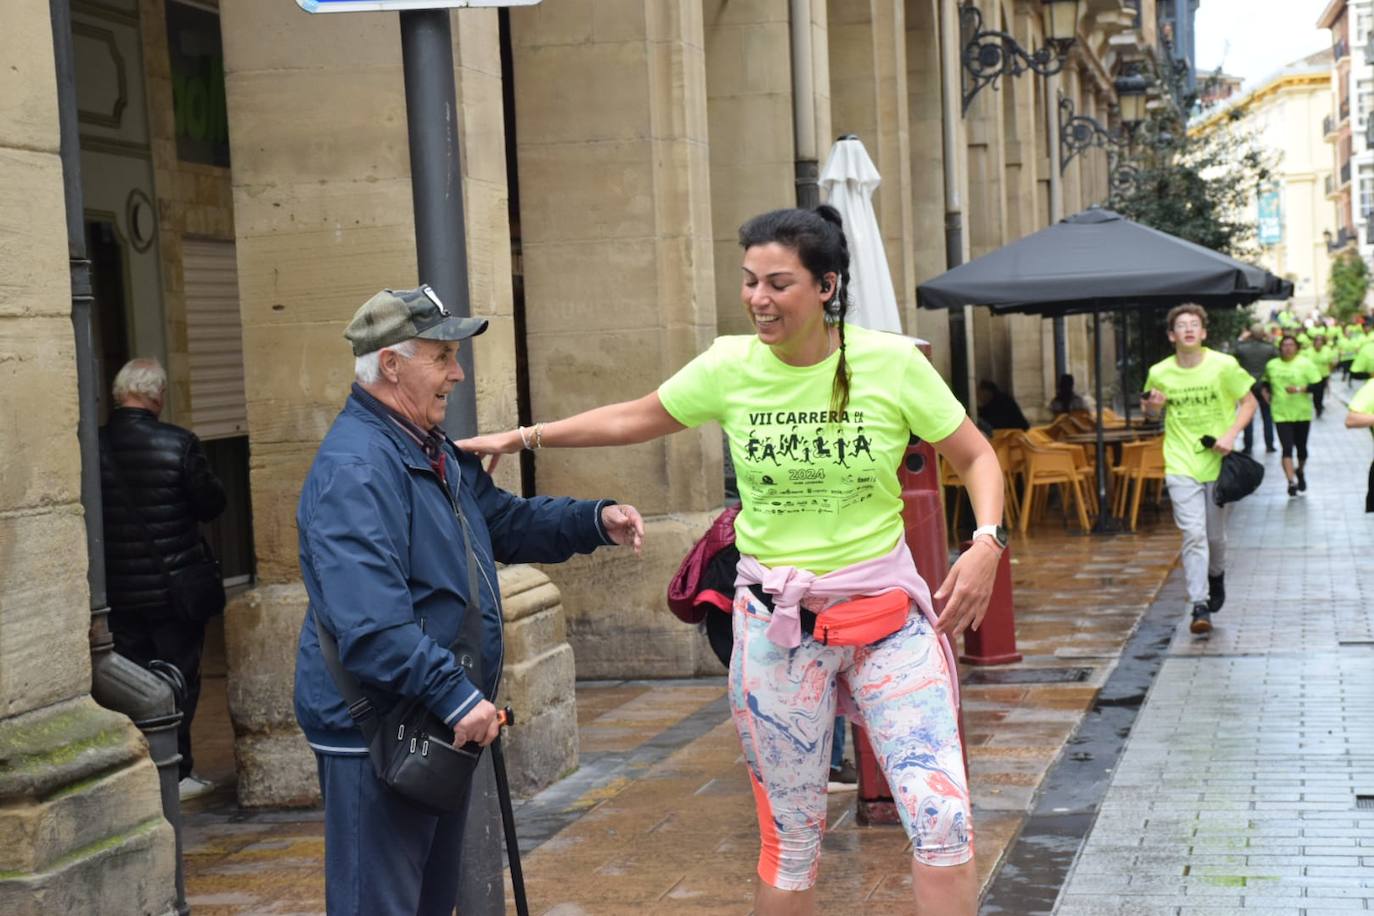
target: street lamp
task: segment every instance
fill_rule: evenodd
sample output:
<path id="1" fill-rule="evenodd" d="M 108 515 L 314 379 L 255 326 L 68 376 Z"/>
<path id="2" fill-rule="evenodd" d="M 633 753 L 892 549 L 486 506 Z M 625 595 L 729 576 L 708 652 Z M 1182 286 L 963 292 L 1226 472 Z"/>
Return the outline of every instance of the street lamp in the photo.
<path id="1" fill-rule="evenodd" d="M 1119 100 L 1121 120 L 1128 133 L 1146 119 L 1148 112 L 1150 81 L 1136 66 L 1133 65 L 1113 82 Z"/>
<path id="2" fill-rule="evenodd" d="M 1028 52 L 1008 32 L 984 29 L 981 12 L 972 0 L 966 0 L 960 8 L 961 30 L 964 36 L 961 58 L 968 86 L 963 95 L 963 112 L 966 113 L 973 99 L 983 88 L 1004 76 L 1015 77 L 1029 70 L 1047 77 L 1062 71 L 1068 52 L 1075 42 L 1085 0 L 1040 0 L 1047 44 L 1033 52 Z"/>

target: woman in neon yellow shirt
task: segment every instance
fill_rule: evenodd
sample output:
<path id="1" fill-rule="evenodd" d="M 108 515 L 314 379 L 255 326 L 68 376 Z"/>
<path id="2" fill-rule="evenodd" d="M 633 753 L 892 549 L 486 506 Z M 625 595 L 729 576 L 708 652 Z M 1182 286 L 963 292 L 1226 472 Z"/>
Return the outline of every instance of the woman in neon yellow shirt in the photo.
<path id="1" fill-rule="evenodd" d="M 1321 381 L 1321 375 L 1317 367 L 1300 355 L 1298 341 L 1290 336 L 1285 336 L 1280 345 L 1280 357 L 1269 361 L 1264 378 L 1268 386 L 1265 395 L 1269 400 L 1282 451 L 1281 461 L 1288 484 L 1288 493 L 1291 498 L 1307 488 L 1304 471 L 1307 454 L 1307 443 L 1313 411 L 1312 397 L 1309 388 Z M 1296 451 L 1296 467 L 1293 461 Z"/>
<path id="2" fill-rule="evenodd" d="M 761 915 L 814 912 L 814 889 L 826 812 L 825 797 L 834 715 L 842 691 L 873 738 L 913 849 L 913 891 L 918 913 L 972 915 L 976 909 L 978 885 L 972 857 L 971 807 L 957 726 L 957 677 L 948 641 L 983 619 L 1002 549 L 1002 476 L 995 452 L 911 340 L 847 325 L 849 255 L 838 212 L 825 205 L 814 210 L 778 210 L 754 218 L 741 226 L 742 301 L 756 333 L 722 337 L 652 393 L 560 420 L 459 442 L 465 450 L 494 456 L 530 448 L 637 444 L 715 420 L 727 433 L 743 506 L 734 526 L 740 557 L 732 617 L 734 644 L 730 667 L 730 700 L 756 799 L 762 843 L 755 911 Z M 980 527 L 934 597 L 949 600 L 937 620 L 906 545 L 897 469 L 913 434 L 932 443 L 960 474 Z M 819 621 L 861 596 L 896 597 L 896 630 L 839 645 Z"/>
<path id="3" fill-rule="evenodd" d="M 1315 333 L 1312 338 L 1312 343 L 1302 354 L 1317 370 L 1321 378 L 1311 389 L 1313 407 L 1316 419 L 1320 419 L 1324 413 L 1324 400 L 1329 378 L 1338 357 L 1337 349 L 1327 343 L 1327 337 L 1321 333 Z"/>
<path id="4" fill-rule="evenodd" d="M 1368 428 L 1374 434 L 1374 381 L 1370 381 L 1361 387 L 1350 401 L 1345 423 L 1346 428 Z M 1366 501 L 1366 513 L 1374 513 L 1374 463 L 1370 465 Z"/>

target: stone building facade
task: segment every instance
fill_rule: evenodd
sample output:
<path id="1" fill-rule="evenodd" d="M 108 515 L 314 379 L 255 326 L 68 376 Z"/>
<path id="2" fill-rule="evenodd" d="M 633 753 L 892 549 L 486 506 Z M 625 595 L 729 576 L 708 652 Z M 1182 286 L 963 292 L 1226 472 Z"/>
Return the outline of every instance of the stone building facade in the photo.
<path id="1" fill-rule="evenodd" d="M 549 0 L 536 7 L 452 13 L 472 313 L 492 322 L 474 347 L 479 428 L 511 428 L 520 417 L 551 418 L 650 390 L 721 334 L 746 330 L 738 298 L 736 228 L 748 215 L 797 201 L 797 159 L 823 158 L 837 135 L 858 134 L 884 178 L 874 200 L 906 332 L 932 341 L 936 366 L 959 388 L 988 377 L 1016 396 L 1031 417 L 1043 416 L 1059 368 L 1090 384 L 1090 342 L 1083 319 L 1069 319 L 1059 343 L 1051 323 L 968 308 L 958 316 L 915 310 L 917 283 L 1107 197 L 1107 156 L 1095 149 L 1060 169 L 1059 96 L 1110 127 L 1114 78 L 1126 60 L 1159 51 L 1154 0 L 1086 0 L 1077 40 L 1058 76 L 1021 75 L 980 91 L 962 113 L 960 0 Z M 291 717 L 294 642 L 306 604 L 296 562 L 295 502 L 305 470 L 352 381 L 342 324 L 376 288 L 417 283 L 399 29 L 395 13 L 309 16 L 282 0 L 71 0 L 86 225 L 95 277 L 102 382 L 130 355 L 159 355 L 172 376 L 168 419 L 201 432 L 238 506 L 213 537 L 243 589 L 223 618 L 243 804 L 307 804 L 315 798 L 313 763 Z M 0 463 L 0 793 L 25 801 L 28 821 L 10 823 L 0 887 L 36 887 L 98 864 L 111 847 L 144 870 L 127 892 L 141 894 L 167 874 L 171 846 L 148 793 L 156 790 L 136 733 L 89 699 L 88 607 L 75 440 L 76 392 L 48 9 L 30 2 L 0 32 L 6 59 L 23 63 L 0 71 L 0 368 L 9 380 L 0 421 Z M 649 524 L 644 556 L 612 551 L 549 569 L 507 568 L 501 578 L 510 620 L 507 691 L 527 722 L 509 750 L 524 787 L 542 785 L 576 763 L 572 677 L 685 676 L 719 670 L 703 640 L 668 614 L 662 592 L 684 551 L 723 504 L 721 437 L 708 428 L 630 449 L 539 453 L 531 469 L 504 463 L 497 482 L 516 491 L 615 497 L 639 505 Z M 985 28 L 1006 30 L 1027 50 L 1044 46 L 1040 0 L 977 0 Z M 54 828 L 64 843 L 49 847 L 30 827 L 65 785 L 93 796 L 79 827 Z M 53 741 L 80 760 L 93 733 L 115 748 L 100 779 L 44 761 Z M 43 731 L 53 716 L 87 730 Z M 26 766 L 57 782 L 38 793 Z M 154 894 L 128 911 L 162 912 Z M 116 793 L 113 778 L 142 788 Z"/>

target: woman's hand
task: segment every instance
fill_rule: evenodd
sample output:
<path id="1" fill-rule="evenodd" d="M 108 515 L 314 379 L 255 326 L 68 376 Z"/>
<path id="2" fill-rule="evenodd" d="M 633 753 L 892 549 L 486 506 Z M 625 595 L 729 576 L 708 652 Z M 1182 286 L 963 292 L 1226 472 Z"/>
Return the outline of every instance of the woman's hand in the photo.
<path id="1" fill-rule="evenodd" d="M 507 432 L 483 435 L 455 441 L 456 447 L 465 452 L 481 456 L 491 456 L 492 460 L 486 466 L 487 474 L 493 473 L 497 466 L 502 455 L 519 452 L 525 447 L 518 429 Z M 531 434 L 527 430 L 526 437 Z"/>
<path id="2" fill-rule="evenodd" d="M 955 639 L 971 626 L 976 632 L 986 614 L 1002 550 L 985 537 L 979 537 L 960 556 L 933 597 L 937 600 L 949 599 L 938 619 L 938 629 L 943 634 Z"/>
<path id="3" fill-rule="evenodd" d="M 644 534 L 644 527 L 641 515 L 632 505 L 614 504 L 603 508 L 601 516 L 602 525 L 607 535 L 618 545 L 631 545 L 636 555 L 641 554 Z"/>

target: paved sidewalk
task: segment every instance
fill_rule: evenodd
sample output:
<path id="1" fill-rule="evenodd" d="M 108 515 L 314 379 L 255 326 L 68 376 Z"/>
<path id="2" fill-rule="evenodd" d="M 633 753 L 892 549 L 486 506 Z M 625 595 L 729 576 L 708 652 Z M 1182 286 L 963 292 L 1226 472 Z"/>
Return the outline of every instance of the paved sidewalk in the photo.
<path id="1" fill-rule="evenodd" d="M 752 798 L 724 696 L 724 678 L 579 684 L 577 689 L 581 769 L 522 806 L 516 812 L 533 912 L 554 914 L 747 913 L 751 907 L 758 840 Z M 1129 637 L 1175 563 L 1178 541 L 1166 511 L 1162 518 L 1149 513 L 1139 534 L 1104 539 L 1067 534 L 1052 511 L 1046 524 L 1013 544 L 1020 665 L 964 671 L 964 707 L 973 790 L 979 880 L 989 881 L 1024 822 L 1038 788 L 1113 671 Z M 319 811 L 239 811 L 229 787 L 191 805 L 185 846 L 189 899 L 197 915 L 322 913 L 321 828 Z M 831 796 L 819 895 L 820 912 L 905 913 L 910 911 L 909 849 L 900 828 L 856 826 L 853 793 Z M 232 755 L 221 679 L 210 678 L 196 723 L 198 767 L 215 778 L 232 779 Z"/>
<path id="2" fill-rule="evenodd" d="M 1374 910 L 1374 577 L 1366 568 L 1374 558 L 1374 518 L 1362 511 L 1371 444 L 1368 433 L 1344 429 L 1341 402 L 1329 400 L 1326 417 L 1312 426 L 1307 494 L 1289 499 L 1276 455 L 1266 456 L 1267 478 L 1260 491 L 1236 506 L 1231 517 L 1226 606 L 1216 617 L 1210 639 L 1191 636 L 1183 606 L 1169 653 L 1132 733 L 1094 825 L 1054 909 L 1059 916 L 1111 916 L 1115 914 L 1330 914 Z"/>

